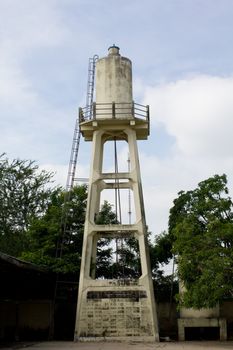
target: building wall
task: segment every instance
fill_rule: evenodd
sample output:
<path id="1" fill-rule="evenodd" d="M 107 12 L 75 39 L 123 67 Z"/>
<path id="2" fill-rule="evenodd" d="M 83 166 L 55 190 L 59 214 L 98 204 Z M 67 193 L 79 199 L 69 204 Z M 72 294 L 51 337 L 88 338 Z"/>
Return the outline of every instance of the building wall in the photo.
<path id="1" fill-rule="evenodd" d="M 157 304 L 158 306 L 157 311 L 158 309 L 158 317 L 160 333 L 160 337 L 165 337 L 169 336 L 172 339 L 178 339 L 178 318 L 180 317 L 180 313 L 177 309 L 177 304 L 175 303 L 170 304 L 169 302 L 163 302 Z M 233 340 L 233 300 L 226 300 L 221 303 L 217 309 L 219 310 L 219 316 L 216 318 L 226 319 L 227 325 L 227 340 Z M 189 314 L 185 314 L 191 318 L 197 318 L 198 314 L 197 310 L 190 309 Z M 204 311 L 199 313 L 200 318 L 204 317 L 205 313 Z"/>
<path id="2" fill-rule="evenodd" d="M 183 318 L 218 318 L 220 315 L 219 305 L 216 306 L 216 307 L 197 310 L 190 308 L 181 308 L 180 313 L 180 317 Z"/>
<path id="3" fill-rule="evenodd" d="M 46 300 L 40 301 L 39 299 L 34 301 L 26 301 L 16 302 L 12 301 L 0 303 L 0 339 L 8 340 L 41 339 L 48 339 L 49 333 L 50 320 L 51 312 L 51 302 Z"/>
<path id="4" fill-rule="evenodd" d="M 178 318 L 177 305 L 174 303 L 165 302 L 161 303 L 158 303 L 157 306 L 158 315 L 159 329 L 160 337 L 168 337 L 172 339 L 176 339 L 177 337 L 178 332 L 177 325 L 177 316 Z"/>
<path id="5" fill-rule="evenodd" d="M 49 330 L 51 311 L 51 302 L 48 300 L 36 300 L 34 301 L 30 301 L 16 302 L 12 301 L 8 302 L 0 302 L 0 340 L 23 340 L 38 339 L 47 340 L 49 335 Z M 172 339 L 177 339 L 177 320 L 179 316 L 176 303 L 162 302 L 164 303 L 159 303 L 157 308 L 160 332 L 160 337 L 169 337 Z M 72 336 L 74 331 L 74 326 L 75 304 L 66 303 L 58 316 L 61 324 L 59 328 L 59 335 L 62 340 L 63 338 L 72 340 Z M 227 319 L 227 328 L 228 340 L 233 339 L 233 301 L 225 301 L 220 304 L 220 317 Z M 64 324 L 64 312 L 66 316 L 65 324 L 68 320 L 72 320 L 69 325 L 69 335 L 63 334 L 61 333 L 65 331 Z"/>
<path id="6" fill-rule="evenodd" d="M 226 319 L 227 321 L 227 330 L 228 340 L 233 340 L 233 301 L 231 300 L 227 301 L 227 300 L 220 304 L 220 315 L 221 317 Z"/>

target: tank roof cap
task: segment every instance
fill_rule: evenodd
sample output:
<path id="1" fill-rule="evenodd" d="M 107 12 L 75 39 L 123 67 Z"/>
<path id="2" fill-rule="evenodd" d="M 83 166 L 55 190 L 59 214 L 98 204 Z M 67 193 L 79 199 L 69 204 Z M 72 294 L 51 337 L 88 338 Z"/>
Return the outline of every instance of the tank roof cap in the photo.
<path id="1" fill-rule="evenodd" d="M 111 55 L 119 55 L 119 52 L 120 48 L 114 44 L 108 48 L 108 54 Z"/>

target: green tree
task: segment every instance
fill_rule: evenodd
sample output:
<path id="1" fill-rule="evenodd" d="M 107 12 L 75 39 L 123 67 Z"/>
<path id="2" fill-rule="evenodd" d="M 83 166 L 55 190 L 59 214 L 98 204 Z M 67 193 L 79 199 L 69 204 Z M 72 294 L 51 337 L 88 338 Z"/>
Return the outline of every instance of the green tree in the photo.
<path id="1" fill-rule="evenodd" d="M 11 162 L 4 153 L 0 158 L 0 251 L 42 265 L 49 266 L 51 270 L 56 272 L 76 274 L 79 270 L 82 251 L 82 245 L 87 196 L 87 186 L 77 186 L 69 194 L 61 188 L 51 187 L 53 174 L 40 169 L 33 161 L 16 159 Z M 114 240 L 106 238 L 99 240 L 97 248 L 97 262 L 96 277 L 115 278 L 122 278 L 126 277 L 137 278 L 141 275 L 138 241 L 133 237 L 125 239 L 119 237 L 117 248 Z M 116 216 L 108 202 L 105 201 L 95 219 L 97 224 L 117 224 Z M 164 251 L 166 239 L 165 235 L 150 245 L 152 260 L 153 271 L 157 270 L 158 264 L 162 258 L 162 250 Z"/>
<path id="2" fill-rule="evenodd" d="M 160 235 L 156 236 L 153 244 L 149 241 L 150 256 L 152 272 L 152 276 L 157 279 L 158 272 L 160 275 L 163 271 L 159 272 L 161 267 L 169 263 L 169 262 L 172 258 L 172 249 L 173 241 L 171 235 L 170 235 L 165 231 L 163 231 Z"/>
<path id="3" fill-rule="evenodd" d="M 173 299 L 175 295 L 178 291 L 178 287 L 177 280 L 174 274 L 168 275 L 164 273 L 164 267 L 170 262 L 173 257 L 172 248 L 173 244 L 173 240 L 171 236 L 168 232 L 164 231 L 162 233 L 156 236 L 153 243 L 149 241 L 149 247 L 151 264 L 152 276 L 154 287 L 155 297 L 158 302 L 169 301 Z"/>
<path id="4" fill-rule="evenodd" d="M 233 204 L 231 199 L 228 194 L 227 181 L 226 175 L 216 175 L 206 180 L 200 182 L 195 190 L 184 192 L 180 192 L 178 197 L 174 202 L 174 207 L 170 210 L 169 227 L 169 233 L 174 242 L 174 251 L 177 255 L 178 270 L 178 274 L 185 287 L 185 291 L 180 296 L 180 303 L 188 307 L 198 308 L 215 306 L 221 298 L 233 296 L 233 211 L 232 213 Z"/>
<path id="5" fill-rule="evenodd" d="M 138 241 L 135 237 L 131 237 L 125 238 L 121 236 L 112 239 L 104 238 L 98 241 L 97 248 L 97 259 L 96 278 L 106 278 L 110 279 L 115 278 L 136 278 L 140 276 L 141 272 L 139 253 Z M 105 201 L 101 209 L 96 218 L 96 224 L 116 224 L 118 223 L 115 212 L 113 212 L 111 204 Z"/>
<path id="6" fill-rule="evenodd" d="M 36 217 L 40 217 L 45 211 L 50 200 L 50 196 L 52 191 L 48 186 L 52 178 L 52 174 L 45 171 L 39 171 L 38 167 L 33 161 L 16 159 L 11 162 L 4 153 L 0 157 L 0 250 L 5 253 L 16 256 L 19 256 L 25 248 L 27 244 L 27 238 L 25 234 L 29 227 L 32 220 Z"/>
<path id="7" fill-rule="evenodd" d="M 25 260 L 41 265 L 47 265 L 53 272 L 68 273 L 77 273 L 80 268 L 80 264 L 82 249 L 83 234 L 85 218 L 87 195 L 87 186 L 83 185 L 75 187 L 68 193 L 61 188 L 55 189 L 51 195 L 51 200 L 45 213 L 42 217 L 33 220 L 27 233 L 30 244 L 27 250 L 22 253 L 21 257 Z"/>
<path id="8" fill-rule="evenodd" d="M 111 270 L 112 272 L 113 256 L 113 247 L 111 243 L 111 239 L 105 238 L 100 238 L 97 243 L 96 266 L 95 277 L 98 278 L 110 278 Z M 116 216 L 112 209 L 112 205 L 109 202 L 105 201 L 104 202 L 100 209 L 100 212 L 96 215 L 95 222 L 97 225 L 100 224 L 116 224 L 117 222 Z"/>
<path id="9" fill-rule="evenodd" d="M 56 189 L 52 194 L 50 203 L 46 212 L 42 217 L 33 220 L 27 234 L 28 234 L 29 247 L 22 253 L 21 258 L 39 265 L 47 266 L 53 271 L 59 273 L 78 276 L 80 268 L 85 218 L 87 197 L 87 186 L 83 185 L 74 187 L 68 194 L 61 188 Z M 103 238 L 98 241 L 97 250 L 97 260 L 96 273 L 97 277 L 102 277 L 108 273 L 112 262 L 113 249 L 110 245 L 110 239 Z M 96 218 L 96 223 L 101 224 L 116 224 L 116 217 L 110 204 L 105 201 L 100 210 Z"/>

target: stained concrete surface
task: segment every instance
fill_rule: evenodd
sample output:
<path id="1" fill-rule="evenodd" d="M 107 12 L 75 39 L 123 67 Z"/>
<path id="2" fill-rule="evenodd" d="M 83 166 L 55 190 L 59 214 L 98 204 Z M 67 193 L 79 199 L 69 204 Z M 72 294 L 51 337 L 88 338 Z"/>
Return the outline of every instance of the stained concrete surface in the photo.
<path id="1" fill-rule="evenodd" d="M 1 347 L 0 345 L 1 350 L 17 349 L 38 350 L 57 350 L 55 349 L 64 350 L 74 349 L 81 350 L 150 350 L 154 349 L 175 350 L 191 350 L 214 349 L 222 350 L 227 349 L 233 349 L 233 342 L 231 341 L 226 342 L 210 341 L 195 342 L 172 342 L 150 343 L 144 343 L 146 344 L 129 342 L 130 343 L 120 342 L 87 342 L 83 343 L 65 342 L 46 342 L 30 344 L 28 343 L 15 344 L 8 347 Z"/>

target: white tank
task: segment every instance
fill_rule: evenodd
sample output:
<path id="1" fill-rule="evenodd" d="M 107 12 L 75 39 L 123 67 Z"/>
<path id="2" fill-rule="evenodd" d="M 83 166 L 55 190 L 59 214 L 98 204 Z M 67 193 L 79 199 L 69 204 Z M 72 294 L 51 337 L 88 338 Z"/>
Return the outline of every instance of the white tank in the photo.
<path id="1" fill-rule="evenodd" d="M 131 116 L 132 100 L 132 66 L 131 62 L 128 58 L 122 57 L 119 53 L 119 48 L 115 46 L 111 46 L 107 57 L 99 59 L 96 64 L 96 118 L 128 118 Z M 115 115 L 112 115 L 112 109 L 115 109 Z M 112 103 L 116 105 L 112 108 Z"/>

